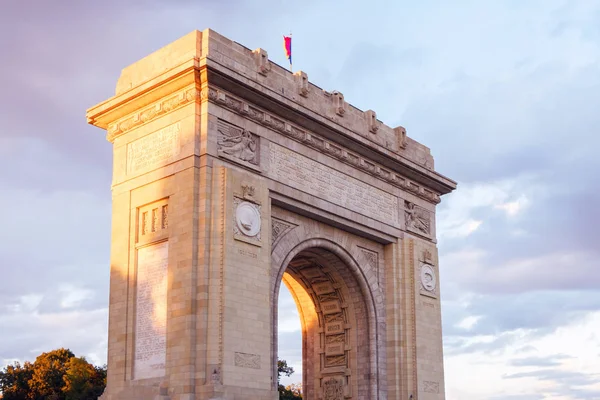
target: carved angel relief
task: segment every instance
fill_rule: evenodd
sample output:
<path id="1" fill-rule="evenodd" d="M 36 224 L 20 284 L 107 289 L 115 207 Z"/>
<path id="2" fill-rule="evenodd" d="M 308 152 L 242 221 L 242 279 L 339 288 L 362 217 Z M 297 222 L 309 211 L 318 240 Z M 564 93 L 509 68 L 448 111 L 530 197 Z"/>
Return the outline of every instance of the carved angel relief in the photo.
<path id="1" fill-rule="evenodd" d="M 405 201 L 405 217 L 406 229 L 425 235 L 430 236 L 432 232 L 431 229 L 431 213 L 409 201 Z"/>
<path id="2" fill-rule="evenodd" d="M 236 159 L 256 165 L 259 164 L 258 152 L 259 142 L 259 137 L 248 131 L 229 124 L 223 121 L 219 120 L 217 124 L 218 136 L 217 142 L 219 154 L 229 156 Z"/>

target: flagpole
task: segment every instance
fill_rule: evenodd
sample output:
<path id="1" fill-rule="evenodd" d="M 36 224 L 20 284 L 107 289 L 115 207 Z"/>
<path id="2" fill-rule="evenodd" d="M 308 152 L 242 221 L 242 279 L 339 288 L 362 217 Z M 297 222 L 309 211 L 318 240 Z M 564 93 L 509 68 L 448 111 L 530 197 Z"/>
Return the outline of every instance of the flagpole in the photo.
<path id="1" fill-rule="evenodd" d="M 290 71 L 293 75 L 293 67 L 291 54 L 292 44 L 293 44 L 291 38 L 292 40 L 292 33 L 290 29 Z"/>

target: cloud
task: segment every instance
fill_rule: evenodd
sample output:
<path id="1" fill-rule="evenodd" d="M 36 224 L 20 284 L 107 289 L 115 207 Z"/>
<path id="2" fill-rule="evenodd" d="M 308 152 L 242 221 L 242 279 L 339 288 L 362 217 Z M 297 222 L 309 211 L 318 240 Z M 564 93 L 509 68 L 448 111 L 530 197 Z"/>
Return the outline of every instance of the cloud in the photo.
<path id="1" fill-rule="evenodd" d="M 534 255 L 527 258 L 504 256 L 497 262 L 492 256 L 481 250 L 469 250 L 465 249 L 449 254 L 445 257 L 447 272 L 455 274 L 454 281 L 458 284 L 467 285 L 474 293 L 520 293 L 544 290 L 598 290 L 600 285 L 600 277 L 595 272 L 596 268 L 595 261 L 597 257 L 596 252 L 584 253 L 576 252 L 572 253 L 550 252 L 538 256 Z"/>
<path id="2" fill-rule="evenodd" d="M 537 369 L 526 372 L 522 372 L 506 375 L 504 379 L 532 379 L 550 384 L 550 388 L 549 392 L 557 394 L 576 396 L 575 398 L 584 398 L 589 399 L 590 397 L 580 397 L 584 392 L 586 396 L 592 394 L 596 398 L 600 393 L 600 388 L 597 384 L 600 373 L 588 373 L 572 371 L 567 371 L 554 368 L 548 369 Z M 585 387 L 595 386 L 599 389 L 589 388 Z"/>
<path id="3" fill-rule="evenodd" d="M 600 343 L 593 333 L 600 329 L 600 311 L 595 310 L 585 313 L 580 318 L 564 321 L 551 329 L 520 328 L 509 331 L 502 329 L 495 333 L 481 333 L 473 335 L 469 332 L 451 332 L 445 339 L 445 365 L 449 398 L 503 398 L 513 396 L 542 395 L 542 398 L 586 399 L 595 398 L 593 394 L 600 389 L 597 377 L 600 373 L 600 364 L 597 353 L 600 348 Z M 459 396 L 460 388 L 464 389 L 467 382 L 473 379 L 472 374 L 460 374 L 461 368 L 471 368 L 477 380 L 482 379 L 484 384 L 476 386 Z M 520 314 L 519 307 L 512 307 L 513 314 Z M 558 310 L 553 304 L 548 304 L 548 309 Z M 521 313 L 525 315 L 531 315 L 526 312 Z"/>
<path id="4" fill-rule="evenodd" d="M 464 330 L 472 330 L 477 324 L 477 323 L 481 318 L 481 316 L 468 316 L 457 323 L 454 325 L 458 328 Z"/>
<path id="5" fill-rule="evenodd" d="M 280 288 L 279 300 L 278 327 L 278 358 L 287 362 L 289 366 L 293 367 L 295 372 L 291 377 L 281 377 L 281 382 L 284 386 L 293 383 L 302 382 L 302 335 L 300 321 L 294 300 L 286 286 L 283 283 Z"/>
<path id="6" fill-rule="evenodd" d="M 518 367 L 554 367 L 559 366 L 563 364 L 563 360 L 567 359 L 571 359 L 572 357 L 567 355 L 561 354 L 555 354 L 541 357 L 537 356 L 511 359 L 510 365 Z"/>
<path id="7" fill-rule="evenodd" d="M 522 195 L 516 200 L 494 206 L 499 209 L 504 210 L 509 217 L 514 217 L 519 213 L 527 206 L 529 202 L 526 196 Z"/>
<path id="8" fill-rule="evenodd" d="M 541 400 L 547 398 L 542 394 L 501 394 L 503 395 L 493 396 L 488 398 L 487 400 Z"/>
<path id="9" fill-rule="evenodd" d="M 42 352 L 61 347 L 69 348 L 79 355 L 85 355 L 92 361 L 98 363 L 104 363 L 106 359 L 107 329 L 108 311 L 106 307 L 92 310 L 74 310 L 55 312 L 41 312 L 37 309 L 6 314 L 0 314 L 0 335 L 3 339 L 0 351 L 0 360 L 32 360 Z"/>
<path id="10" fill-rule="evenodd" d="M 596 311 L 600 280 L 598 273 L 600 204 L 599 160 L 597 156 L 600 94 L 600 5 L 593 2 L 567 2 L 563 0 L 533 0 L 527 3 L 481 2 L 328 3 L 309 1 L 291 9 L 286 2 L 216 1 L 107 1 L 100 3 L 65 1 L 58 4 L 27 0 L 4 6 L 0 24 L 8 34 L 0 44 L 4 59 L 1 67 L 0 167 L 5 173 L 0 183 L 0 209 L 6 210 L 0 252 L 4 284 L 0 297 L 0 334 L 10 339 L 0 346 L 0 359 L 27 359 L 61 344 L 101 361 L 105 351 L 110 221 L 111 145 L 104 140 L 102 131 L 85 124 L 85 108 L 112 96 L 120 69 L 192 30 L 209 27 L 252 48 L 264 47 L 272 60 L 284 64 L 280 34 L 294 31 L 294 68 L 306 71 L 313 82 L 328 90 L 339 89 L 350 103 L 364 109 L 373 109 L 388 126 L 405 125 L 410 136 L 431 147 L 439 172 L 459 181 L 459 190 L 444 198 L 438 209 L 437 218 L 449 400 L 575 398 L 599 398 L 596 388 L 578 387 L 576 374 L 559 386 L 559 375 L 519 376 L 523 368 L 580 369 L 572 360 L 582 360 L 590 374 L 600 368 L 572 343 L 585 343 L 588 354 L 600 355 L 598 338 L 579 335 L 577 330 L 597 331 Z M 294 304 L 281 297 L 280 355 L 290 358 L 299 378 L 299 323 Z"/>

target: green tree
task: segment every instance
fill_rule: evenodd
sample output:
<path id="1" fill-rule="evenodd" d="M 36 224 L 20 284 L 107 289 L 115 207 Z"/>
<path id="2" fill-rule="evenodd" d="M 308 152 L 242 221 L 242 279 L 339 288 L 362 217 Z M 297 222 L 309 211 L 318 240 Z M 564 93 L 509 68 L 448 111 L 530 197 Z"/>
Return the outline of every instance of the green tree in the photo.
<path id="1" fill-rule="evenodd" d="M 294 371 L 293 367 L 288 366 L 286 360 L 278 360 L 278 383 L 282 374 L 288 377 L 292 375 Z"/>
<path id="2" fill-rule="evenodd" d="M 63 388 L 63 392 L 66 400 L 96 400 L 102 393 L 106 384 L 106 368 L 94 366 L 86 361 L 83 357 L 73 357 L 68 361 L 67 370 L 63 378 L 65 384 Z"/>
<path id="3" fill-rule="evenodd" d="M 69 360 L 75 356 L 69 349 L 63 348 L 44 353 L 37 357 L 33 365 L 34 372 L 29 384 L 34 400 L 54 399 L 61 400 L 65 399 L 63 389 L 65 382 L 63 378 L 67 372 Z"/>
<path id="4" fill-rule="evenodd" d="M 106 367 L 96 367 L 89 363 L 83 357 L 77 358 L 69 349 L 59 349 L 44 353 L 37 357 L 34 363 L 27 362 L 22 366 L 18 363 L 5 367 L 0 373 L 0 399 L 5 400 L 96 400 L 102 393 L 106 384 Z"/>
<path id="5" fill-rule="evenodd" d="M 2 400 L 25 400 L 30 399 L 29 394 L 30 393 L 29 382 L 33 374 L 33 367 L 31 363 L 25 362 L 22 367 L 19 362 L 15 362 L 15 364 L 6 366 L 4 370 L 0 371 L 0 391 Z"/>
<path id="6" fill-rule="evenodd" d="M 278 360 L 278 384 L 279 400 L 293 400 L 302 399 L 301 391 L 299 385 L 290 385 L 286 387 L 279 383 L 281 375 L 284 375 L 288 377 L 292 375 L 294 371 L 293 367 L 288 366 L 286 360 Z"/>

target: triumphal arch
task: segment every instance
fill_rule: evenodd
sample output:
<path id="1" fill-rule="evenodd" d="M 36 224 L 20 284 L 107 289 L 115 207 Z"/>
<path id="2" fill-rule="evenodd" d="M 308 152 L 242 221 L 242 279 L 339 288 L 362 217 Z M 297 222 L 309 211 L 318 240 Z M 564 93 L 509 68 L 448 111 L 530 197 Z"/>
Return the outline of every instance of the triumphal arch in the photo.
<path id="1" fill-rule="evenodd" d="M 253 51 L 210 30 L 195 31 L 124 69 L 117 83 L 115 96 L 87 110 L 88 122 L 105 130 L 114 150 L 113 199 L 108 356 L 108 384 L 102 399 L 229 400 L 277 398 L 277 309 L 279 288 L 283 281 L 296 301 L 302 325 L 303 376 L 304 398 L 328 400 L 363 399 L 444 400 L 440 289 L 436 243 L 435 210 L 441 196 L 453 190 L 456 183 L 436 172 L 429 149 L 408 137 L 403 127 L 389 127 L 378 120 L 374 110 L 362 111 L 348 104 L 341 92 L 324 90 L 311 83 L 303 71 L 292 73 L 270 61 L 266 50 Z"/>

